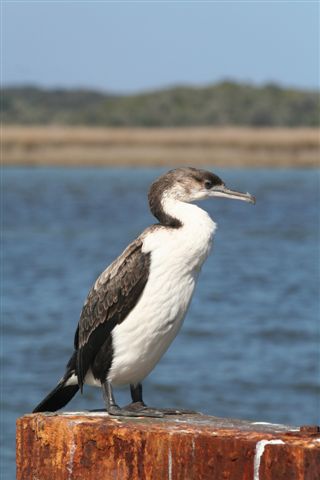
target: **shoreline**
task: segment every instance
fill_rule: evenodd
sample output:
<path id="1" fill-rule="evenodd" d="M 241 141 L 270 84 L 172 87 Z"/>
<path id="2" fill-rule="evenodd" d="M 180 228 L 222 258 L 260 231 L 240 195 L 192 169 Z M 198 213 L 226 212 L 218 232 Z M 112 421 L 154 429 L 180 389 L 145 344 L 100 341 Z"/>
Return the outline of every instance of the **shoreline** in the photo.
<path id="1" fill-rule="evenodd" d="M 149 128 L 111 128 L 71 126 L 16 126 L 2 125 L 1 160 L 3 166 L 89 166 L 139 167 L 193 165 L 213 165 L 219 167 L 280 167 L 293 167 L 316 168 L 320 166 L 320 130 L 316 128 L 243 128 L 227 127 Z"/>

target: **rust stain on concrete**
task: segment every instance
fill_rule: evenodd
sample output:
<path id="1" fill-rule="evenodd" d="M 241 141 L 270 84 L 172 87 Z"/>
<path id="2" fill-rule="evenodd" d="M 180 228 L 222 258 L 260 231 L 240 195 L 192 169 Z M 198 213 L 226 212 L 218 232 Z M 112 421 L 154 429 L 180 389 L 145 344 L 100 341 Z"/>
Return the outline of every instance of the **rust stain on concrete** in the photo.
<path id="1" fill-rule="evenodd" d="M 102 480 L 205 480 L 213 479 L 240 480 L 320 480 L 320 435 L 315 426 L 299 429 L 260 422 L 249 422 L 204 416 L 200 414 L 168 417 L 164 419 L 143 419 L 113 418 L 102 412 L 79 412 L 74 414 L 61 414 L 57 415 L 41 414 L 27 415 L 17 420 L 17 480 L 87 480 L 95 478 Z"/>

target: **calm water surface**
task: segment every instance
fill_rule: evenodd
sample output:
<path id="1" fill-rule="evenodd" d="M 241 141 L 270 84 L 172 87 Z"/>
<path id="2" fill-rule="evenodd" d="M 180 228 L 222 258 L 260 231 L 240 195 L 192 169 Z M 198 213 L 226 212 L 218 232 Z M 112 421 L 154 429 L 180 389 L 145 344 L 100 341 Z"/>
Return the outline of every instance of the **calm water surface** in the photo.
<path id="1" fill-rule="evenodd" d="M 192 304 L 181 332 L 165 356 L 144 384 L 146 402 L 155 406 L 189 407 L 210 414 L 278 423 L 300 424 L 317 423 L 319 419 L 319 171 L 289 170 L 216 170 L 229 186 L 255 194 L 257 198 L 256 206 L 224 199 L 217 199 L 201 203 L 218 223 L 213 251 L 203 268 Z M 146 192 L 150 182 L 163 171 L 156 169 L 130 169 L 8 168 L 3 171 L 4 195 L 4 241 L 2 323 L 5 336 L 2 347 L 3 382 L 2 473 L 4 479 L 14 479 L 14 453 L 15 419 L 26 412 L 30 412 L 61 376 L 72 349 L 73 336 L 84 299 L 94 279 L 142 229 L 155 221 L 147 209 Z M 86 386 L 83 396 L 79 395 L 66 407 L 70 410 L 102 408 L 101 390 Z M 129 401 L 127 390 L 118 390 L 117 399 L 122 404 Z"/>

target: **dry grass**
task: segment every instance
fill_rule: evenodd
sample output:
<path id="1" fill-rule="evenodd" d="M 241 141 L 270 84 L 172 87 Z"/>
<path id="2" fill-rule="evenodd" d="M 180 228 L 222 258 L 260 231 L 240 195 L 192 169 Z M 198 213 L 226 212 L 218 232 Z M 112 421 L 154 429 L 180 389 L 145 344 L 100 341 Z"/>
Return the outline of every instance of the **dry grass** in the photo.
<path id="1" fill-rule="evenodd" d="M 86 165 L 90 166 L 103 165 L 115 166 L 120 165 L 146 165 L 144 166 L 190 164 L 194 165 L 241 166 L 301 166 L 314 167 L 319 166 L 320 140 L 319 129 L 307 128 L 289 129 L 217 128 L 177 128 L 167 129 L 64 127 L 60 126 L 40 127 L 8 126 L 2 128 L 2 163 L 8 165 Z"/>

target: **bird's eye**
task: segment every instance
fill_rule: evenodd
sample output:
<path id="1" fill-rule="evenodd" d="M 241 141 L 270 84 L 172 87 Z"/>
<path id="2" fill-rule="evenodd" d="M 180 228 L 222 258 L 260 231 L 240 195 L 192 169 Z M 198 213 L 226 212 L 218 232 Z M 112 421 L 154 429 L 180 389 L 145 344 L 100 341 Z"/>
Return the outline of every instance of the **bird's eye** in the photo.
<path id="1" fill-rule="evenodd" d="M 211 189 L 213 185 L 212 181 L 210 180 L 205 180 L 204 183 L 205 188 L 207 189 Z"/>

